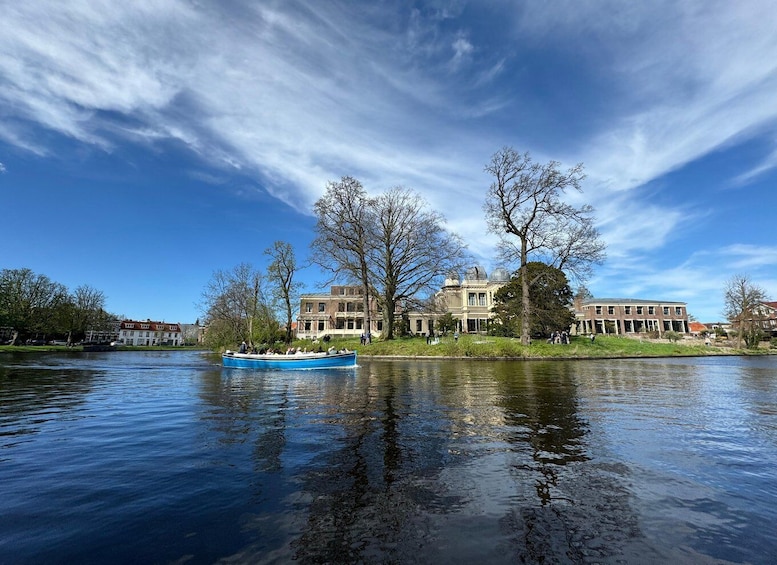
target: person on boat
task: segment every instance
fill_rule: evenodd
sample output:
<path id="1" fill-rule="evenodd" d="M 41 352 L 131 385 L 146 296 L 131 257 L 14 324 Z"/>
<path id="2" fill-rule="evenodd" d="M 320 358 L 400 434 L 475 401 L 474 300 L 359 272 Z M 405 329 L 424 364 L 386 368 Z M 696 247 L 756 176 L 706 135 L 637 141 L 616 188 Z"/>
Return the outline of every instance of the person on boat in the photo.
<path id="1" fill-rule="evenodd" d="M 243 354 L 246 353 L 247 347 L 247 345 L 245 341 L 243 341 L 239 347 L 239 353 Z"/>

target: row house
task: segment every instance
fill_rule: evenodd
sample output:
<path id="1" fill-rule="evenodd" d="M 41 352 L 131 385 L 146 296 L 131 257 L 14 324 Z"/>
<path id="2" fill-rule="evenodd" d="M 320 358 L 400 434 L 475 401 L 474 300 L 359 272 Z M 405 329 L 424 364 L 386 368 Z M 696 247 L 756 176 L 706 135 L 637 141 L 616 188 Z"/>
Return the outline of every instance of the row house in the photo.
<path id="1" fill-rule="evenodd" d="M 657 332 L 661 334 L 667 331 L 673 331 L 683 334 L 690 334 L 690 329 L 686 303 L 680 302 L 614 298 L 603 298 L 578 301 L 575 306 L 577 325 L 577 331 L 584 334 L 612 333 L 618 335 Z"/>
<path id="2" fill-rule="evenodd" d="M 329 294 L 303 294 L 300 298 L 300 306 L 297 322 L 297 337 L 301 339 L 316 339 L 325 335 L 346 337 L 358 336 L 364 333 L 369 333 L 374 337 L 378 337 L 382 333 L 383 327 L 382 312 L 373 297 L 369 298 L 370 328 L 366 327 L 365 319 L 363 287 L 356 285 L 331 286 Z"/>
<path id="3" fill-rule="evenodd" d="M 122 345 L 141 346 L 154 346 L 158 345 L 171 346 L 181 346 L 184 344 L 183 333 L 180 324 L 153 321 L 149 320 L 143 321 L 125 320 L 120 323 L 117 342 Z"/>

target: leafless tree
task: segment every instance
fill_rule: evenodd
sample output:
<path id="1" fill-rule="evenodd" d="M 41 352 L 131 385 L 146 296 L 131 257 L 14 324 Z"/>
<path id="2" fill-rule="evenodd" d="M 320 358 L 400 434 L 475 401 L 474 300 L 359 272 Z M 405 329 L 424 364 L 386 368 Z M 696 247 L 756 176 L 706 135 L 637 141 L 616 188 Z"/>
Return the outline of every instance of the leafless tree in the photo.
<path id="1" fill-rule="evenodd" d="M 216 270 L 203 291 L 202 296 L 202 304 L 208 328 L 206 338 L 211 346 L 226 346 L 245 340 L 251 345 L 258 342 L 274 342 L 277 324 L 266 296 L 264 279 L 260 272 L 247 263 L 241 263 L 230 271 Z"/>
<path id="2" fill-rule="evenodd" d="M 485 170 L 493 176 L 494 180 L 489 189 L 484 207 L 488 229 L 500 238 L 499 250 L 503 260 L 519 264 L 519 272 L 525 271 L 530 258 L 569 273 L 572 277 L 582 281 L 590 274 L 591 265 L 602 262 L 605 255 L 605 247 L 594 224 L 592 206 L 586 205 L 577 208 L 563 201 L 562 197 L 569 188 L 581 191 L 581 183 L 585 177 L 582 163 L 562 172 L 559 162 L 552 161 L 542 164 L 533 162 L 529 153 L 520 154 L 510 147 L 504 147 L 493 155 Z M 530 289 L 532 281 L 527 277 L 522 277 L 522 316 L 521 341 L 526 346 L 530 341 L 531 314 Z"/>
<path id="3" fill-rule="evenodd" d="M 272 294 L 276 301 L 283 309 L 286 319 L 285 344 L 292 342 L 293 303 L 298 301 L 300 284 L 293 280 L 298 268 L 293 248 L 289 243 L 282 241 L 275 241 L 271 247 L 265 250 L 265 254 L 272 258 L 272 262 L 267 266 L 267 277 L 273 285 Z"/>
<path id="4" fill-rule="evenodd" d="M 726 284 L 724 298 L 725 317 L 737 326 L 737 347 L 741 349 L 741 343 L 743 338 L 760 332 L 761 327 L 760 322 L 761 318 L 760 305 L 768 299 L 765 290 L 751 282 L 746 275 L 734 275 Z"/>
<path id="5" fill-rule="evenodd" d="M 437 289 L 435 284 L 448 273 L 462 268 L 467 258 L 466 249 L 460 237 L 444 228 L 445 220 L 438 212 L 429 209 L 428 205 L 416 192 L 398 187 L 389 190 L 369 202 L 374 220 L 369 229 L 370 241 L 368 262 L 371 278 L 379 292 L 379 300 L 383 308 L 385 339 L 393 339 L 395 315 L 397 305 L 413 306 L 419 294 Z"/>
<path id="6" fill-rule="evenodd" d="M 58 310 L 58 320 L 63 331 L 67 332 L 67 342 L 69 346 L 72 342 L 74 335 L 84 335 L 88 329 L 104 329 L 107 316 L 104 309 L 105 305 L 105 296 L 103 292 L 86 285 L 81 285 L 70 294 L 67 301 Z"/>
<path id="7" fill-rule="evenodd" d="M 372 218 L 369 199 L 365 190 L 359 181 L 349 176 L 343 176 L 339 182 L 328 182 L 325 194 L 313 206 L 317 218 L 316 229 L 316 237 L 312 243 L 312 261 L 331 273 L 333 278 L 344 277 L 352 281 L 357 281 L 362 288 L 365 331 L 371 331 L 370 298 L 372 291 L 368 266 L 368 247 L 371 243 L 368 236 L 368 231 Z"/>

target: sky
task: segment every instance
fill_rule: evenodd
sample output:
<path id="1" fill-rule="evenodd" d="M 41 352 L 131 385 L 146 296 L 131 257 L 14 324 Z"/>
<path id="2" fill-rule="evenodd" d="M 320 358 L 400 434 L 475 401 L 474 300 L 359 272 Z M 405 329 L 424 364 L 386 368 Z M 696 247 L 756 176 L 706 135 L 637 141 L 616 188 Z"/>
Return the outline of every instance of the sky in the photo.
<path id="1" fill-rule="evenodd" d="M 494 236 L 487 233 L 482 203 L 492 179 L 483 169 L 494 153 L 507 145 L 539 162 L 558 161 L 564 169 L 583 162 L 587 178 L 570 202 L 592 205 L 608 258 L 586 283 L 593 296 L 687 302 L 689 314 L 702 322 L 723 321 L 725 284 L 734 276 L 746 276 L 777 301 L 777 22 L 772 1 L 660 0 L 643 2 L 558 0 L 551 2 L 495 0 L 457 1 L 136 0 L 3 1 L 0 61 L 0 269 L 30 269 L 70 288 L 88 285 L 105 293 L 107 310 L 128 318 L 190 323 L 202 316 L 202 292 L 215 273 L 247 262 L 264 271 L 269 259 L 263 252 L 277 239 L 292 243 L 300 263 L 309 258 L 315 223 L 311 208 L 330 182 L 347 175 L 359 179 L 371 195 L 399 185 L 417 191 L 467 243 L 475 262 L 490 270 L 501 265 Z M 327 291 L 325 274 L 310 266 L 298 274 L 306 292 Z"/>

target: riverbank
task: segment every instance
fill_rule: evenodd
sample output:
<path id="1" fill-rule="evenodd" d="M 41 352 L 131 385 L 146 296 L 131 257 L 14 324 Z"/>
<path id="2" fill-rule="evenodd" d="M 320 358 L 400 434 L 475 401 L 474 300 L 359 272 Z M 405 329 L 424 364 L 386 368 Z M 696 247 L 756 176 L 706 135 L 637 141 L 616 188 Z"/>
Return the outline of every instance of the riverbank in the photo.
<path id="1" fill-rule="evenodd" d="M 587 337 L 572 337 L 569 344 L 549 344 L 544 341 L 536 341 L 528 346 L 522 346 L 519 339 L 465 334 L 457 340 L 452 337 L 442 337 L 435 343 L 427 343 L 425 338 L 414 337 L 383 341 L 379 340 L 367 345 L 361 345 L 358 338 L 335 338 L 326 344 L 300 340 L 294 342 L 292 346 L 310 350 L 318 347 L 357 350 L 360 357 L 415 358 L 528 359 L 581 359 L 746 355 L 777 355 L 777 349 L 764 342 L 758 350 L 736 348 L 734 340 L 717 340 L 708 345 L 701 339 L 682 339 L 676 342 L 665 340 L 640 339 L 631 337 L 598 335 L 593 342 Z M 70 347 L 53 345 L 33 346 L 7 346 L 0 346 L 0 354 L 18 352 L 83 352 L 84 348 L 80 346 Z M 150 346 L 142 347 L 118 346 L 114 351 L 191 351 L 199 348 L 186 347 Z"/>
<path id="2" fill-rule="evenodd" d="M 459 358 L 496 359 L 575 359 L 698 356 L 741 355 L 760 355 L 777 354 L 777 350 L 765 343 L 757 350 L 737 349 L 734 341 L 720 340 L 706 345 L 703 339 L 685 339 L 677 341 L 642 339 L 618 336 L 599 335 L 592 341 L 587 337 L 572 337 L 570 344 L 550 344 L 544 341 L 536 341 L 527 347 L 520 344 L 520 339 L 477 335 L 461 335 L 458 340 L 451 337 L 443 337 L 435 344 L 427 344 L 426 338 L 402 338 L 389 341 L 376 341 L 367 345 L 361 345 L 358 339 L 334 339 L 328 344 L 337 348 L 356 349 L 361 357 Z M 298 341 L 294 346 L 311 348 L 310 342 Z"/>

